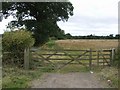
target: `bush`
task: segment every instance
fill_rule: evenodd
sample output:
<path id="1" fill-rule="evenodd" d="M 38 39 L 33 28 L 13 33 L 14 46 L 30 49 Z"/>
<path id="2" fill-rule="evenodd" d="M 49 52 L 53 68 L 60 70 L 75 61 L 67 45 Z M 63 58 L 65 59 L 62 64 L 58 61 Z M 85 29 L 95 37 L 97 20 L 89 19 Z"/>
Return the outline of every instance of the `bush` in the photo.
<path id="1" fill-rule="evenodd" d="M 9 52 L 11 53 L 5 54 L 3 56 L 3 65 L 5 61 L 5 63 L 13 63 L 17 64 L 16 63 L 20 65 L 23 64 L 23 57 L 24 53 L 23 53 L 25 48 L 29 48 L 29 47 L 33 46 L 34 43 L 34 39 L 32 37 L 32 33 L 28 32 L 27 30 L 21 29 L 20 30 L 14 31 L 8 31 L 3 34 L 2 44 L 3 46 L 3 52 Z"/>

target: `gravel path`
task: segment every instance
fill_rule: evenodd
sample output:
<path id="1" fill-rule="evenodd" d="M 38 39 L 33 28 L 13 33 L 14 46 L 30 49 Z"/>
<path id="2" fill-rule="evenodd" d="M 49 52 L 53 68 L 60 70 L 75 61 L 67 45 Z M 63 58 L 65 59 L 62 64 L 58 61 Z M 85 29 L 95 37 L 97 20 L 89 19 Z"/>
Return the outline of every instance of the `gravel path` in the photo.
<path id="1" fill-rule="evenodd" d="M 42 76 L 41 79 L 40 79 L 33 81 L 32 81 L 31 85 L 32 83 L 31 87 L 34 88 L 107 88 L 107 85 L 105 85 L 101 82 L 99 80 L 94 73 L 92 74 L 88 72 L 87 73 L 83 72 L 79 73 L 69 73 L 65 74 L 55 73 L 47 73 Z"/>

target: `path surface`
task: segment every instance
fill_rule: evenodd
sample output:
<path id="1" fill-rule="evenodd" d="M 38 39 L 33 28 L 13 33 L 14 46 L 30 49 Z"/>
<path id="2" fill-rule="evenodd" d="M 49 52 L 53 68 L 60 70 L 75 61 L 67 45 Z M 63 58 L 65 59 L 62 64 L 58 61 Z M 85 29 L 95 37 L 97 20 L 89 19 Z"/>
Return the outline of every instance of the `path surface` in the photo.
<path id="1" fill-rule="evenodd" d="M 83 72 L 79 72 L 81 73 L 69 73 L 65 74 L 55 73 L 50 73 L 44 74 L 41 78 L 41 79 L 36 80 L 32 82 L 32 88 L 106 88 L 108 87 L 101 82 L 99 80 L 94 73 L 92 74 L 88 72 L 87 73 Z"/>

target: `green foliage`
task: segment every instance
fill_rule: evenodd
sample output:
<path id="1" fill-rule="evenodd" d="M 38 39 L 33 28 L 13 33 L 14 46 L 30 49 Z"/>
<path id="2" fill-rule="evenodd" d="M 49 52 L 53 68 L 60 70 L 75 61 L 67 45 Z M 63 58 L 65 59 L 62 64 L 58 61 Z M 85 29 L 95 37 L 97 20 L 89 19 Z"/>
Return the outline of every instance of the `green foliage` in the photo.
<path id="1" fill-rule="evenodd" d="M 31 36 L 33 35 L 31 33 L 25 30 L 16 30 L 18 31 L 5 32 L 3 36 L 2 42 L 3 46 L 3 50 L 6 51 L 12 51 L 13 49 L 13 51 L 17 50 L 21 50 L 21 51 L 25 49 L 26 48 L 33 46 L 34 42 L 34 40 Z"/>
<path id="2" fill-rule="evenodd" d="M 27 71 L 21 68 L 13 67 L 12 68 L 8 66 L 8 65 L 3 67 L 3 71 L 2 75 L 3 73 L 2 77 L 3 75 L 2 82 L 2 87 L 5 88 L 12 88 L 12 90 L 15 88 L 29 88 L 31 85 L 30 86 L 31 82 L 30 84 L 31 81 L 36 79 L 40 79 L 40 78 L 43 73 L 49 72 L 53 72 L 52 68 L 51 70 L 52 66 L 50 64 L 49 65 L 41 67 L 39 67 L 35 66 L 35 68 L 31 68 L 31 69 Z M 34 62 L 32 65 L 33 65 L 36 63 Z M 38 61 L 37 65 L 39 63 Z"/>
<path id="3" fill-rule="evenodd" d="M 67 33 L 66 36 L 67 39 L 72 39 L 73 36 L 69 33 Z"/>
<path id="4" fill-rule="evenodd" d="M 22 87 L 20 88 L 25 88 L 29 85 L 25 82 L 29 81 L 29 76 L 28 78 L 24 75 L 19 76 L 21 77 L 15 76 L 11 76 L 13 77 L 7 76 L 3 79 L 3 87 L 8 88 L 17 88 Z"/>
<path id="5" fill-rule="evenodd" d="M 59 46 L 55 41 L 56 40 L 50 40 L 44 44 L 41 48 L 44 49 L 61 49 L 63 48 Z"/>
<path id="6" fill-rule="evenodd" d="M 8 31 L 4 33 L 2 41 L 3 48 L 3 52 L 9 52 L 11 53 L 3 54 L 3 64 L 4 62 L 10 64 L 10 63 L 13 64 L 11 63 L 15 64 L 17 63 L 19 65 L 23 64 L 23 57 L 24 53 L 23 53 L 25 48 L 29 48 L 29 47 L 33 46 L 34 42 L 34 39 L 32 37 L 32 33 L 29 32 L 25 30 L 20 29 L 22 30 L 12 31 Z"/>
<path id="7" fill-rule="evenodd" d="M 48 48 L 53 48 L 55 45 L 55 41 L 52 40 L 46 43 L 46 44 Z"/>
<path id="8" fill-rule="evenodd" d="M 52 40 L 60 40 L 60 39 L 65 39 L 66 37 L 65 37 L 65 33 L 64 30 L 61 30 L 61 29 L 57 29 L 54 31 L 54 33 L 51 34 L 50 37 L 53 37 L 51 38 Z M 54 37 L 54 38 L 53 38 Z"/>
<path id="9" fill-rule="evenodd" d="M 43 2 L 45 3 L 41 2 L 3 2 L 2 4 L 3 14 L 9 16 L 11 13 L 12 15 L 12 12 L 8 12 L 9 10 L 12 11 L 17 10 L 17 14 L 15 15 L 18 19 L 19 18 L 20 21 L 17 22 L 21 23 L 19 22 L 24 18 L 26 18 L 23 16 L 27 15 L 25 16 L 34 16 L 32 17 L 36 18 L 36 22 L 38 19 L 39 21 L 42 20 L 47 20 L 47 19 L 51 20 L 55 20 L 60 21 L 60 20 L 67 21 L 69 17 L 70 14 L 72 17 L 73 13 L 73 7 L 71 3 L 69 2 L 60 2 L 62 3 L 56 2 Z"/>
<path id="10" fill-rule="evenodd" d="M 14 26 L 15 28 L 16 26 L 19 27 L 25 25 L 27 29 L 33 32 L 35 40 L 35 44 L 36 46 L 44 44 L 47 40 L 48 42 L 49 37 L 54 36 L 56 37 L 58 33 L 62 33 L 62 32 L 58 26 L 57 23 L 57 21 L 67 21 L 69 17 L 73 15 L 73 10 L 74 8 L 70 2 L 39 2 L 3 2 L 2 5 L 2 12 L 5 17 L 9 17 L 7 16 L 12 15 L 17 18 L 17 21 L 13 21 L 8 25 L 13 25 L 8 27 L 10 27 L 10 28 Z M 17 11 L 15 15 L 14 13 L 15 9 Z M 64 38 L 59 35 L 58 38 Z M 9 12 L 10 11 L 12 12 Z M 27 17 L 29 18 L 26 18 Z"/>
<path id="11" fill-rule="evenodd" d="M 32 74 L 32 73 L 36 74 L 33 72 L 31 73 L 30 71 L 26 72 L 25 70 L 17 68 L 13 68 L 6 66 L 8 67 L 4 67 L 3 70 L 3 77 L 2 82 L 3 80 L 2 85 L 2 87 L 5 88 L 27 88 L 29 84 L 28 82 L 31 80 L 33 75 Z"/>
<path id="12" fill-rule="evenodd" d="M 50 21 L 45 20 L 41 22 L 39 23 L 40 22 L 36 22 L 35 26 L 37 27 L 35 29 L 34 27 L 33 34 L 33 35 L 35 39 L 35 45 L 37 46 L 42 45 L 48 41 L 50 36 L 55 34 L 58 28 L 56 25 L 55 25 Z"/>

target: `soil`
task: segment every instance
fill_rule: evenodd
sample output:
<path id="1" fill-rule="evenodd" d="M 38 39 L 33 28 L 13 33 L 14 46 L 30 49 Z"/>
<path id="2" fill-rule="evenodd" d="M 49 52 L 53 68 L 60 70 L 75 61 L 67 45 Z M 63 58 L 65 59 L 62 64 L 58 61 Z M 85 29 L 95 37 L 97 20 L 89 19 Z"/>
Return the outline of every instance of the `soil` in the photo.
<path id="1" fill-rule="evenodd" d="M 32 81 L 31 84 L 31 88 L 108 88 L 107 84 L 104 83 L 100 81 L 100 80 L 95 73 L 85 72 L 81 72 L 77 73 L 68 73 L 62 74 L 64 73 L 60 74 L 62 73 L 45 73 L 40 79 Z"/>

